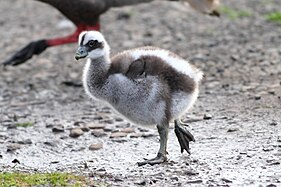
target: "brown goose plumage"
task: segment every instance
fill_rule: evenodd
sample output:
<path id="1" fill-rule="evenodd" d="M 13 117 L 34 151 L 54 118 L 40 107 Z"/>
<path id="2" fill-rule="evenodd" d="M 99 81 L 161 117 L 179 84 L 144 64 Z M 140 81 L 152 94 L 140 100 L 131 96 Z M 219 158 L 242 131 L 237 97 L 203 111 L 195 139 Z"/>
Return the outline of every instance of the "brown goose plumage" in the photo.
<path id="1" fill-rule="evenodd" d="M 2 64 L 7 65 L 18 65 L 24 63 L 34 55 L 38 55 L 43 52 L 46 48 L 65 44 L 77 42 L 79 34 L 83 31 L 88 30 L 100 30 L 99 19 L 100 15 L 104 13 L 108 10 L 113 7 L 119 7 L 129 5 L 135 5 L 135 4 L 152 2 L 154 0 L 36 0 L 48 4 L 57 9 L 71 21 L 75 24 L 77 28 L 75 32 L 68 36 L 64 37 L 57 38 L 51 39 L 43 39 L 31 42 L 13 55 L 12 57 L 2 63 Z M 194 0 L 193 0 L 191 4 L 193 8 L 194 8 L 201 12 L 206 13 L 210 13 L 205 11 L 200 10 L 200 7 L 206 7 L 201 5 L 204 5 L 211 0 L 197 0 L 200 6 L 194 6 Z M 169 1 L 186 1 L 187 0 L 168 0 Z M 189 3 L 190 0 L 187 1 Z"/>

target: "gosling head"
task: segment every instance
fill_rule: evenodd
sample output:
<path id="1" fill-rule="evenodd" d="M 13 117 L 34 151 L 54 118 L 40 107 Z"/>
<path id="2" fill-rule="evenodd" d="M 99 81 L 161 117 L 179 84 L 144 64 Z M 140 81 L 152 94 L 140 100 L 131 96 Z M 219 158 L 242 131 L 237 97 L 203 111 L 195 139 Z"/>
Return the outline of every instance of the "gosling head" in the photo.
<path id="1" fill-rule="evenodd" d="M 84 31 L 86 32 L 82 32 L 79 36 L 78 46 L 79 46 L 76 52 L 75 59 L 77 60 L 88 57 L 88 58 L 95 59 L 99 58 L 103 56 L 109 56 L 109 53 L 110 49 L 104 37 L 100 32 L 96 31 Z"/>

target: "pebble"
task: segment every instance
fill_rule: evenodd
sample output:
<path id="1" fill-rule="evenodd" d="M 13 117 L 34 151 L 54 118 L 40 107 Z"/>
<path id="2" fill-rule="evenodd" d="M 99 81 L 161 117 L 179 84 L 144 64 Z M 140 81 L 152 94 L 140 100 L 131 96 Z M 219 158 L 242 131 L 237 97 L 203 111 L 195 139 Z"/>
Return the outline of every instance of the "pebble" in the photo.
<path id="1" fill-rule="evenodd" d="M 143 138 L 147 138 L 156 136 L 156 134 L 150 133 L 143 133 L 142 136 Z"/>
<path id="2" fill-rule="evenodd" d="M 112 134 L 111 132 L 110 138 L 116 138 L 125 137 L 129 134 L 128 133 L 122 132 L 113 132 Z"/>
<path id="3" fill-rule="evenodd" d="M 213 118 L 214 117 L 210 114 L 204 114 L 203 119 L 205 120 L 209 120 Z"/>
<path id="4" fill-rule="evenodd" d="M 147 180 L 143 179 L 144 180 L 141 180 L 137 182 L 135 182 L 135 184 L 143 186 L 147 184 Z"/>
<path id="5" fill-rule="evenodd" d="M 114 120 L 112 119 L 107 119 L 100 121 L 103 123 L 110 124 L 114 124 Z"/>
<path id="6" fill-rule="evenodd" d="M 123 143 L 129 141 L 126 139 L 121 139 L 123 138 L 119 139 L 112 139 L 112 142 Z"/>
<path id="7" fill-rule="evenodd" d="M 115 128 L 111 127 L 105 127 L 103 130 L 106 132 L 117 132 L 119 131 Z"/>
<path id="8" fill-rule="evenodd" d="M 89 146 L 89 150 L 94 150 L 92 151 L 97 150 L 98 150 L 103 148 L 103 144 L 101 143 L 94 143 L 96 144 L 92 144 Z"/>
<path id="9" fill-rule="evenodd" d="M 107 126 L 105 124 L 99 123 L 91 123 L 84 125 L 91 129 L 103 129 Z"/>
<path id="10" fill-rule="evenodd" d="M 142 137 L 142 134 L 140 133 L 132 133 L 131 135 L 130 133 L 130 138 L 137 138 Z"/>
<path id="11" fill-rule="evenodd" d="M 13 161 L 12 159 L 12 163 L 19 164 L 20 164 L 20 161 L 18 159 L 14 159 Z"/>
<path id="12" fill-rule="evenodd" d="M 105 130 L 99 129 L 95 130 L 94 130 L 90 133 L 96 137 L 103 137 L 107 135 L 108 134 L 103 131 Z"/>
<path id="13" fill-rule="evenodd" d="M 117 122 L 121 122 L 124 121 L 123 118 L 117 118 L 119 117 L 115 118 L 116 123 Z"/>
<path id="14" fill-rule="evenodd" d="M 195 171 L 184 171 L 184 174 L 190 176 L 200 175 L 199 174 L 199 173 Z M 186 166 L 185 165 L 185 167 L 186 167 Z"/>
<path id="15" fill-rule="evenodd" d="M 57 133 L 64 132 L 64 126 L 62 125 L 58 125 L 52 128 L 52 132 Z"/>
<path id="16" fill-rule="evenodd" d="M 70 135 L 68 136 L 75 138 L 80 136 L 84 134 L 84 130 L 83 132 L 80 128 L 74 128 L 70 131 Z"/>
<path id="17" fill-rule="evenodd" d="M 195 184 L 193 183 L 202 183 L 204 181 L 200 179 L 196 179 L 194 180 L 189 180 L 185 182 L 190 184 L 191 183 Z"/>
<path id="18" fill-rule="evenodd" d="M 58 146 L 58 142 L 54 141 L 45 141 L 44 144 L 49 146 L 56 147 Z"/>
<path id="19" fill-rule="evenodd" d="M 130 123 L 119 123 L 121 124 L 117 124 L 116 127 L 119 128 L 125 128 L 130 127 Z"/>
<path id="20" fill-rule="evenodd" d="M 275 121 L 274 121 L 269 124 L 269 125 L 273 126 L 277 126 L 279 124 Z"/>
<path id="21" fill-rule="evenodd" d="M 232 183 L 232 181 L 228 179 L 224 178 L 221 179 L 221 180 L 227 183 Z"/>
<path id="22" fill-rule="evenodd" d="M 135 132 L 135 129 L 131 127 L 127 127 L 129 128 L 120 129 L 122 130 L 119 132 L 131 133 Z"/>
<path id="23" fill-rule="evenodd" d="M 261 98 L 261 96 L 259 95 L 257 95 L 255 96 L 254 97 L 255 100 L 260 100 Z"/>
<path id="24" fill-rule="evenodd" d="M 230 128 L 226 131 L 228 132 L 232 132 L 239 131 L 239 128 Z"/>
<path id="25" fill-rule="evenodd" d="M 32 141 L 29 139 L 25 139 L 27 140 L 20 140 L 15 143 L 22 144 L 32 144 Z"/>
<path id="26" fill-rule="evenodd" d="M 81 127 L 80 127 L 82 131 L 86 132 L 90 131 L 90 128 L 87 126 L 83 126 Z"/>
<path id="27" fill-rule="evenodd" d="M 11 152 L 17 150 L 21 148 L 21 145 L 16 143 L 8 145 L 7 146 L 7 152 Z"/>

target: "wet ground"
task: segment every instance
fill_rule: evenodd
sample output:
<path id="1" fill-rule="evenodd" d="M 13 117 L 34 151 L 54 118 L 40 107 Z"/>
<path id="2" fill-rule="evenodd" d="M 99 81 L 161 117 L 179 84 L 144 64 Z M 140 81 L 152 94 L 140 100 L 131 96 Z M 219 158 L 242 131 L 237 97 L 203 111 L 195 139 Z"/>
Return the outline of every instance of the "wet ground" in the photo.
<path id="1" fill-rule="evenodd" d="M 28 171 L 35 172 L 58 171 L 68 171 L 90 176 L 95 180 L 105 181 L 113 186 L 259 186 L 277 186 L 281 185 L 281 44 L 281 25 L 267 21 L 264 15 L 280 10 L 280 1 L 230 0 L 223 3 L 237 12 L 245 12 L 233 18 L 224 7 L 225 14 L 219 19 L 201 15 L 177 3 L 155 1 L 153 3 L 111 10 L 101 17 L 102 31 L 110 44 L 113 53 L 126 49 L 146 45 L 153 45 L 168 49 L 187 59 L 205 72 L 205 77 L 201 85 L 199 98 L 193 109 L 184 117 L 184 121 L 197 120 L 189 123 L 191 132 L 195 135 L 196 142 L 191 143 L 191 155 L 180 153 L 180 148 L 171 127 L 168 145 L 169 161 L 163 165 L 138 167 L 135 162 L 154 157 L 158 149 L 159 140 L 156 128 L 146 128 L 131 124 L 101 104 L 92 102 L 85 94 L 80 84 L 83 62 L 75 62 L 74 57 L 76 44 L 49 49 L 40 56 L 32 58 L 28 63 L 15 67 L 0 68 L 0 171 Z M 13 0 L 0 2 L 0 22 L 1 28 L 0 57 L 1 61 L 10 56 L 13 52 L 32 40 L 50 37 L 65 35 L 74 29 L 59 12 L 41 3 L 34 1 Z M 28 127 L 19 127 L 25 123 Z"/>

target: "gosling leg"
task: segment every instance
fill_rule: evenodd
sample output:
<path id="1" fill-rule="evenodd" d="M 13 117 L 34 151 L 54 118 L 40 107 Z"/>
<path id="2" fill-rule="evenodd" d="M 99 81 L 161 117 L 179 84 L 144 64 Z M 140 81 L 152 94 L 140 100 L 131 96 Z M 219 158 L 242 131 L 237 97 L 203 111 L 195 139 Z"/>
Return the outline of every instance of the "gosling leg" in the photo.
<path id="1" fill-rule="evenodd" d="M 182 122 L 178 119 L 177 119 L 174 121 L 175 125 L 175 130 L 174 130 L 179 142 L 181 148 L 181 152 L 182 154 L 185 149 L 186 151 L 186 152 L 190 154 L 189 142 L 191 141 L 195 141 L 194 136 L 184 127 Z"/>
<path id="2" fill-rule="evenodd" d="M 160 147 L 157 156 L 155 158 L 147 160 L 142 162 L 137 162 L 138 166 L 141 166 L 147 164 L 153 165 L 155 164 L 159 164 L 167 161 L 167 142 L 168 138 L 169 124 L 167 123 L 165 123 L 161 125 L 157 125 L 158 132 L 160 136 Z"/>

